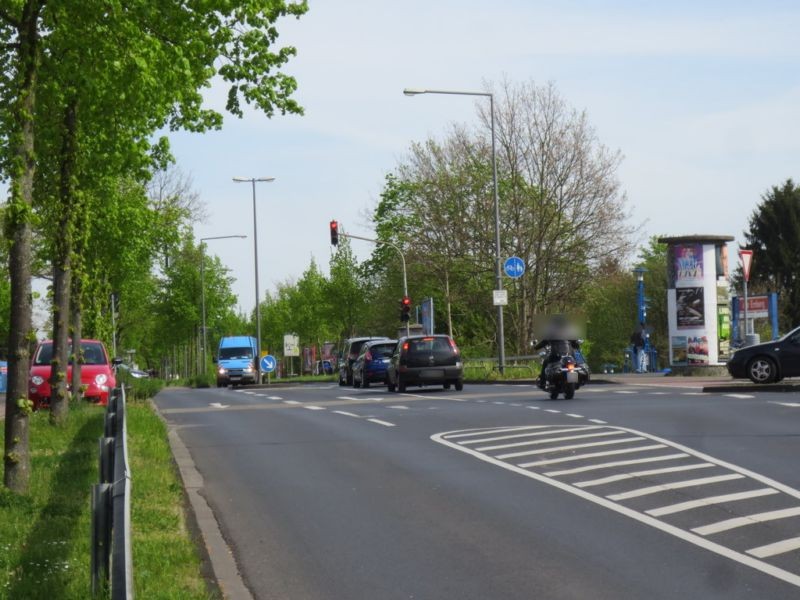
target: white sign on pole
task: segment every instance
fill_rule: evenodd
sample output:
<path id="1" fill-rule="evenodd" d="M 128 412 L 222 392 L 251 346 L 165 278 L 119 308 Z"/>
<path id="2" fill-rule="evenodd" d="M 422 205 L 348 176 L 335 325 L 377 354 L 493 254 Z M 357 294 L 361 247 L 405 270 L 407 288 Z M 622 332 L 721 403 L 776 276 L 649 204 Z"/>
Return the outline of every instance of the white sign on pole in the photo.
<path id="1" fill-rule="evenodd" d="M 496 306 L 506 306 L 508 303 L 508 299 L 507 290 L 493 290 L 493 304 Z"/>
<path id="2" fill-rule="evenodd" d="M 299 337 L 295 335 L 290 334 L 286 334 L 284 337 L 284 357 L 296 357 L 300 356 L 299 349 Z"/>

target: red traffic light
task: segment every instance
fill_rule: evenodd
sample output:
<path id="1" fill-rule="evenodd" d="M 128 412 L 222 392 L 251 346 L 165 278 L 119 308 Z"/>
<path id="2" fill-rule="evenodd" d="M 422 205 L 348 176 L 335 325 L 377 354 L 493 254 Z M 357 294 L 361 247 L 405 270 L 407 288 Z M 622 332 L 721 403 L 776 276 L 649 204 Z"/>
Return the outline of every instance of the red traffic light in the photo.
<path id="1" fill-rule="evenodd" d="M 400 300 L 400 305 L 401 309 L 400 316 L 401 321 L 410 321 L 411 301 L 409 296 L 405 296 Z"/>
<path id="2" fill-rule="evenodd" d="M 338 244 L 338 223 L 335 219 L 330 222 L 330 236 L 332 245 L 337 246 Z"/>
<path id="3" fill-rule="evenodd" d="M 404 308 L 410 308 L 411 302 L 411 301 L 410 297 L 406 296 L 405 295 L 401 301 L 401 302 Z"/>

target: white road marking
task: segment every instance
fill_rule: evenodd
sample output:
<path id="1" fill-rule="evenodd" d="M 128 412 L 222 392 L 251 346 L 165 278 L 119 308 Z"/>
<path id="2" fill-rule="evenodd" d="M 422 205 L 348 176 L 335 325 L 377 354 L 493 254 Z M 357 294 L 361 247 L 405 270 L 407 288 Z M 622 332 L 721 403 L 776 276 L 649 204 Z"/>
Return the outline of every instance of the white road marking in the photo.
<path id="1" fill-rule="evenodd" d="M 548 428 L 550 426 L 544 425 L 535 425 L 533 426 L 526 426 L 506 427 L 494 429 L 478 429 L 474 431 L 470 431 L 463 433 L 459 433 L 448 437 L 448 439 L 452 439 L 468 437 L 472 437 L 477 435 L 481 435 L 506 432 L 540 429 Z"/>
<path id="2" fill-rule="evenodd" d="M 512 458 L 542 454 L 546 454 L 584 448 L 621 444 L 631 442 L 644 440 L 645 438 L 638 436 L 626 438 L 581 444 L 573 444 L 564 446 L 544 448 L 530 451 L 518 452 L 508 454 L 498 455 L 497 458 L 502 459 Z"/>
<path id="3" fill-rule="evenodd" d="M 574 418 L 585 418 L 581 415 L 577 414 L 567 413 L 566 416 Z"/>
<path id="4" fill-rule="evenodd" d="M 301 403 L 299 401 L 291 400 L 284 400 L 283 403 L 293 405 L 297 405 Z"/>
<path id="5" fill-rule="evenodd" d="M 561 412 L 560 410 L 552 409 L 545 409 L 545 412 L 556 414 L 560 414 Z"/>
<path id="6" fill-rule="evenodd" d="M 461 443 L 450 440 L 451 436 L 461 433 L 457 431 L 434 434 L 432 440 L 471 455 L 480 460 L 560 489 L 670 534 L 678 538 L 760 571 L 795 586 L 800 587 L 800 574 L 794 573 L 759 559 L 754 555 L 772 556 L 800 548 L 800 538 L 795 537 L 773 544 L 752 549 L 747 552 L 724 546 L 658 518 L 654 513 L 670 514 L 695 507 L 704 506 L 774 494 L 782 492 L 795 498 L 800 498 L 800 491 L 755 473 L 663 439 L 626 428 L 618 428 L 630 433 L 644 436 L 659 444 L 612 452 L 641 452 L 652 449 L 670 447 L 684 452 L 676 456 L 686 457 L 691 456 L 714 463 L 718 467 L 726 468 L 772 487 L 705 499 L 690 503 L 685 503 L 642 512 L 576 487 L 568 482 L 555 479 L 543 473 L 526 468 L 533 465 L 554 462 L 549 460 L 529 465 L 519 465 L 499 460 L 496 456 L 482 453 L 473 448 L 464 447 Z M 566 457 L 567 460 L 579 460 L 606 453 L 593 453 L 575 457 Z M 673 459 L 673 456 L 649 457 L 651 461 Z M 563 457 L 555 461 L 563 462 Z M 587 467 L 593 470 L 595 465 Z"/>
<path id="7" fill-rule="evenodd" d="M 770 511 L 746 516 L 729 519 L 697 528 L 692 529 L 692 531 L 701 535 L 711 535 L 739 527 L 780 519 L 800 516 L 800 506 L 786 509 Z"/>
<path id="8" fill-rule="evenodd" d="M 623 473 L 602 478 L 574 483 L 575 487 L 583 488 L 606 484 L 634 478 L 662 474 L 714 467 L 712 463 L 700 463 L 681 466 L 646 470 L 628 473 Z"/>
<path id="9" fill-rule="evenodd" d="M 342 400 L 347 400 L 358 401 L 363 399 L 345 396 L 340 396 L 342 397 L 337 397 L 337 399 Z"/>
<path id="10" fill-rule="evenodd" d="M 528 406 L 529 409 L 536 410 L 540 410 L 541 408 L 542 407 L 534 406 Z"/>
<path id="11" fill-rule="evenodd" d="M 268 399 L 278 401 L 283 399 L 282 397 L 276 396 L 268 396 Z"/>
<path id="12" fill-rule="evenodd" d="M 669 393 L 661 391 L 656 391 L 658 392 L 648 392 L 648 395 L 666 395 Z"/>
<path id="13" fill-rule="evenodd" d="M 485 403 L 488 401 L 484 400 L 476 400 L 477 403 Z"/>
<path id="14" fill-rule="evenodd" d="M 655 462 L 659 462 L 667 460 L 674 460 L 688 457 L 690 454 L 682 453 L 643 458 L 619 461 L 587 466 L 565 470 L 544 473 L 548 476 L 554 476 L 568 475 L 602 469 L 639 464 Z"/>
<path id="15" fill-rule="evenodd" d="M 725 396 L 727 397 L 741 399 L 751 399 L 755 398 L 755 396 L 747 394 L 726 394 Z"/>
<path id="16" fill-rule="evenodd" d="M 565 462 L 570 462 L 605 456 L 627 454 L 664 448 L 669 447 L 665 444 L 654 444 L 656 445 L 641 446 L 627 449 L 590 453 L 555 459 L 550 459 L 516 465 L 522 468 L 525 468 L 550 464 L 557 464 Z"/>
<path id="17" fill-rule="evenodd" d="M 350 417 L 358 418 L 362 418 L 359 415 L 344 411 L 340 411 L 336 410 L 331 412 L 335 412 L 334 413 Z"/>
<path id="18" fill-rule="evenodd" d="M 746 478 L 743 474 L 736 473 L 729 474 L 670 483 L 641 488 L 623 493 L 606 496 L 611 500 L 623 500 L 661 492 L 676 489 L 706 485 L 732 480 Z"/>
<path id="19" fill-rule="evenodd" d="M 788 407 L 799 408 L 800 408 L 800 403 L 787 402 L 783 402 L 771 401 L 768 403 L 776 404 Z"/>
<path id="20" fill-rule="evenodd" d="M 526 437 L 540 436 L 591 430 L 595 430 L 599 428 L 595 426 L 577 426 L 564 429 L 555 429 L 548 428 L 542 431 L 534 432 L 515 433 L 510 435 L 498 436 L 464 441 L 460 444 L 477 444 Z"/>
<path id="21" fill-rule="evenodd" d="M 509 405 L 515 407 L 519 407 L 523 406 L 522 404 L 518 403 L 512 403 Z"/>
<path id="22" fill-rule="evenodd" d="M 498 405 L 505 405 L 506 403 L 507 402 L 498 401 L 494 401 L 493 404 Z"/>
<path id="23" fill-rule="evenodd" d="M 393 427 L 396 425 L 395 424 L 377 419 L 375 418 L 368 418 L 367 420 L 374 423 L 388 427 Z"/>
<path id="24" fill-rule="evenodd" d="M 388 408 L 392 409 L 403 410 L 408 410 L 409 408 L 408 406 L 396 405 L 388 406 Z"/>
<path id="25" fill-rule="evenodd" d="M 552 443 L 552 442 L 599 437 L 604 437 L 618 435 L 623 435 L 627 433 L 622 431 L 605 431 L 603 432 L 578 435 L 565 436 L 554 438 L 548 437 L 548 438 L 529 441 L 509 443 L 500 445 L 479 447 L 477 450 L 482 452 L 509 448 Z"/>
<path id="26" fill-rule="evenodd" d="M 619 394 L 636 394 L 639 392 L 632 390 L 619 390 L 614 392 L 614 393 Z"/>
<path id="27" fill-rule="evenodd" d="M 312 405 L 308 405 L 310 406 L 304 406 L 305 409 L 316 411 L 322 410 L 326 410 L 326 408 L 324 407 Z"/>
<path id="28" fill-rule="evenodd" d="M 684 392 L 680 394 L 683 396 L 705 396 L 709 395 L 709 393 L 703 392 Z"/>
<path id="29" fill-rule="evenodd" d="M 596 419 L 589 419 L 590 422 L 598 424 L 606 424 L 607 422 L 602 420 Z"/>
<path id="30" fill-rule="evenodd" d="M 672 514 L 700 507 L 731 502 L 769 495 L 778 493 L 778 490 L 771 488 L 762 488 L 760 489 L 705 498 L 679 503 L 645 511 L 648 515 L 655 516 L 660 516 Z"/>
<path id="31" fill-rule="evenodd" d="M 748 550 L 747 553 L 760 558 L 765 558 L 788 552 L 795 550 L 800 549 L 800 537 L 795 537 Z"/>
<path id="32" fill-rule="evenodd" d="M 216 408 L 220 408 L 220 409 L 229 407 L 229 405 L 225 405 L 220 403 L 210 403 L 210 406 Z"/>

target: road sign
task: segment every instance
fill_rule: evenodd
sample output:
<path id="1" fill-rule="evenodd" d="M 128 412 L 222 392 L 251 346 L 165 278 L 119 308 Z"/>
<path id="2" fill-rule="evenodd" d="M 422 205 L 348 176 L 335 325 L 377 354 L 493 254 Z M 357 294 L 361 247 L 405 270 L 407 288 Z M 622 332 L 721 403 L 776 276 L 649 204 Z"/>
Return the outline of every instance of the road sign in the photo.
<path id="1" fill-rule="evenodd" d="M 299 346 L 299 337 L 295 335 L 291 334 L 285 334 L 284 337 L 284 357 L 300 357 Z"/>
<path id="2" fill-rule="evenodd" d="M 504 271 L 508 277 L 515 279 L 521 277 L 525 271 L 525 266 L 524 262 L 521 258 L 514 256 L 507 258 L 504 264 Z"/>
<path id="3" fill-rule="evenodd" d="M 739 249 L 739 255 L 741 259 L 744 279 L 745 281 L 749 282 L 750 271 L 750 267 L 752 262 L 753 254 L 752 250 Z"/>
<path id="4" fill-rule="evenodd" d="M 270 355 L 266 355 L 261 358 L 260 365 L 262 371 L 269 373 L 273 372 L 276 368 L 276 360 L 274 356 Z"/>
<path id="5" fill-rule="evenodd" d="M 493 304 L 496 306 L 504 306 L 508 304 L 507 290 L 493 290 Z"/>

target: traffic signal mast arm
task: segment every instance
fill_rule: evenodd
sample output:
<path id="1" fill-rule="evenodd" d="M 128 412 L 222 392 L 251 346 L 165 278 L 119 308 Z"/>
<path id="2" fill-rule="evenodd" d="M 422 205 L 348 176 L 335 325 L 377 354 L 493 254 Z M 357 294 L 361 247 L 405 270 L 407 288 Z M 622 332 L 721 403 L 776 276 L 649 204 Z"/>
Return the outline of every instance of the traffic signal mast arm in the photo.
<path id="1" fill-rule="evenodd" d="M 401 259 L 403 270 L 403 288 L 404 298 L 409 298 L 408 292 L 406 268 L 406 264 L 404 256 L 399 246 L 389 242 L 348 234 L 339 231 L 338 222 L 336 222 L 337 237 L 342 237 L 356 239 L 373 243 L 379 245 L 384 245 L 389 246 L 395 249 L 399 255 Z M 410 334 L 408 321 L 406 321 L 406 335 Z"/>

